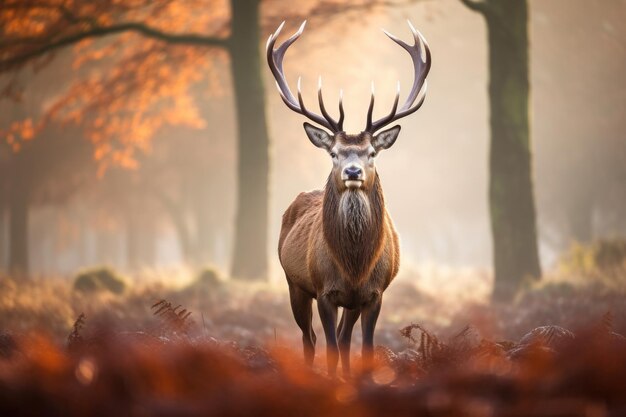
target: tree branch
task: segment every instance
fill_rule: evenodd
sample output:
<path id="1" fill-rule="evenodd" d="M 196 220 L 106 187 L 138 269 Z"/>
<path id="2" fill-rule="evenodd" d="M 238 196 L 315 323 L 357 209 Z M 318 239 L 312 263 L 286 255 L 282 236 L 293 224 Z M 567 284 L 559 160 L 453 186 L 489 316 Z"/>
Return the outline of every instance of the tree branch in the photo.
<path id="1" fill-rule="evenodd" d="M 0 73 L 9 70 L 24 64 L 31 60 L 43 55 L 76 43 L 85 39 L 99 37 L 127 32 L 136 32 L 150 38 L 155 39 L 171 44 L 177 44 L 203 46 L 209 47 L 228 48 L 229 38 L 219 38 L 198 34 L 175 34 L 164 32 L 141 23 L 130 22 L 104 27 L 93 27 L 88 30 L 66 36 L 45 44 L 27 52 L 0 61 Z M 19 45 L 19 38 L 14 45 Z M 28 42 L 32 42 L 31 38 Z"/>
<path id="2" fill-rule="evenodd" d="M 460 0 L 466 7 L 473 11 L 478 12 L 484 14 L 488 11 L 488 7 L 486 1 L 487 0 Z"/>
<path id="3" fill-rule="evenodd" d="M 368 12 L 380 8 L 400 8 L 431 0 L 371 0 L 361 3 L 354 4 L 352 3 L 338 3 L 333 1 L 321 0 L 316 6 L 304 13 L 294 13 L 290 14 L 289 19 L 295 21 L 312 18 L 325 19 L 328 21 L 333 18 L 344 18 L 344 15 L 350 13 L 361 13 Z M 284 18 L 281 14 L 264 19 L 262 23 L 264 30 L 273 32 Z"/>

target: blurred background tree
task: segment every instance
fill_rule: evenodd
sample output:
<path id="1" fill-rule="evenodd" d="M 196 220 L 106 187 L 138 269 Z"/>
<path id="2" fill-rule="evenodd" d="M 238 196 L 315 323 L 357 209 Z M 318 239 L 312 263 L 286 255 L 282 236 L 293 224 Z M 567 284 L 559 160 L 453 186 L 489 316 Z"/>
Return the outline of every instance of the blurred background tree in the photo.
<path id="1" fill-rule="evenodd" d="M 536 280 L 541 276 L 537 238 L 537 231 L 532 173 L 532 158 L 529 119 L 529 101 L 528 6 L 526 0 L 462 0 L 464 5 L 483 16 L 487 25 L 489 50 L 489 92 L 491 136 L 489 162 L 489 202 L 493 243 L 494 269 L 494 298 L 506 299 L 515 294 L 525 279 Z"/>
<path id="2" fill-rule="evenodd" d="M 48 95 L 59 90 L 57 85 L 49 84 L 47 86 L 39 85 L 37 93 L 22 97 L 12 106 L 11 111 L 2 115 L 2 124 L 10 126 L 7 132 L 6 142 L 1 144 L 2 149 L 3 181 L 3 206 L 6 213 L 8 259 L 7 264 L 9 270 L 17 274 L 28 274 L 29 270 L 29 211 L 32 206 L 63 203 L 83 185 L 91 172 L 95 172 L 95 165 L 90 155 L 91 151 L 87 143 L 81 140 L 80 132 L 76 127 L 63 128 L 57 123 L 53 122 L 37 127 L 34 121 L 40 117 L 40 103 Z M 32 73 L 22 73 L 19 81 L 27 84 L 33 81 Z M 62 77 L 57 66 L 51 75 Z"/>
<path id="3" fill-rule="evenodd" d="M 93 145 L 93 153 L 101 176 L 110 165 L 136 169 L 136 150 L 146 151 L 150 149 L 152 136 L 165 125 L 202 127 L 203 123 L 190 99 L 189 87 L 203 77 L 202 72 L 210 63 L 187 49 L 168 47 L 166 43 L 132 36 L 129 32 L 143 29 L 153 38 L 167 38 L 165 32 L 144 25 L 154 23 L 157 27 L 164 22 L 175 25 L 186 19 L 185 9 L 171 2 L 135 2 L 120 4 L 116 2 L 85 3 L 68 1 L 30 2 L 5 2 L 2 7 L 3 37 L 0 56 L 0 67 L 6 74 L 5 94 L 17 102 L 25 95 L 20 93 L 26 86 L 23 75 L 29 71 L 25 66 L 30 63 L 33 71 L 49 71 L 48 77 L 59 80 L 46 90 L 47 95 L 36 95 L 37 114 L 24 118 L 14 117 L 13 122 L 3 133 L 15 155 L 13 159 L 25 159 L 24 141 L 38 145 L 44 131 L 54 124 L 79 127 Z M 28 235 L 27 223 L 28 211 L 24 209 L 19 216 L 11 215 L 14 210 L 9 210 L 10 240 L 9 249 L 10 269 L 27 271 L 28 258 L 24 243 Z M 53 63 L 57 73 L 50 72 L 52 60 L 65 47 L 79 44 L 80 51 L 72 62 Z M 220 39 L 192 36 L 167 39 L 170 44 L 184 42 L 205 45 L 224 45 Z M 206 21 L 220 16 L 206 12 L 197 19 L 190 19 L 180 26 L 189 28 L 194 22 L 205 28 Z M 112 41 L 107 40 L 93 44 L 93 38 L 115 33 L 125 33 Z M 23 126 L 30 126 L 29 136 L 20 135 Z M 23 177 L 13 169 L 12 183 Z M 10 198 L 16 206 L 24 198 Z M 74 79 L 66 69 L 71 66 L 74 70 Z M 9 186 L 8 190 L 26 188 Z M 188 63 L 175 69 L 177 63 Z"/>

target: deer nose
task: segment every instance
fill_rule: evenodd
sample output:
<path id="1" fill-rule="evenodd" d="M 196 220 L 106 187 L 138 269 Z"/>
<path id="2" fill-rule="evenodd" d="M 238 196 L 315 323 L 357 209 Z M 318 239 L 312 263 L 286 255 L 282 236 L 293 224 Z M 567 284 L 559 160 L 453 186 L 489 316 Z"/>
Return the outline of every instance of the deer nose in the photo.
<path id="1" fill-rule="evenodd" d="M 345 168 L 344 172 L 348 179 L 351 180 L 356 180 L 360 179 L 362 173 L 362 169 L 356 166 L 350 166 L 346 168 Z"/>

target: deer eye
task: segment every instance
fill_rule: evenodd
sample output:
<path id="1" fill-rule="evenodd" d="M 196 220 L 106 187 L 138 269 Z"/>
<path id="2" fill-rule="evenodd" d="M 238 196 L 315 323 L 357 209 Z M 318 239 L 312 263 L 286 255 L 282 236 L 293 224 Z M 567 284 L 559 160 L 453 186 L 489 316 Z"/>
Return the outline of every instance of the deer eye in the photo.
<path id="1" fill-rule="evenodd" d="M 373 158 L 377 156 L 377 152 L 376 151 L 372 151 L 369 156 L 371 158 Z"/>
<path id="2" fill-rule="evenodd" d="M 333 153 L 335 152 L 330 152 L 331 159 L 332 158 L 334 159 L 337 158 L 337 154 Z"/>

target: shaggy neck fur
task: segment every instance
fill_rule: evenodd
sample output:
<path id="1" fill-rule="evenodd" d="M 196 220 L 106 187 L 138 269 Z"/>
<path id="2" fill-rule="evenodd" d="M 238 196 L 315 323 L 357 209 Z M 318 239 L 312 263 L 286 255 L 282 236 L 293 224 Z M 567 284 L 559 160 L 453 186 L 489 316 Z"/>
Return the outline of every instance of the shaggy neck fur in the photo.
<path id="1" fill-rule="evenodd" d="M 384 203 L 381 185 L 377 173 L 372 186 L 369 190 L 356 189 L 338 190 L 334 177 L 329 177 L 325 190 L 323 208 L 323 229 L 326 242 L 330 249 L 336 263 L 342 271 L 346 279 L 355 284 L 359 283 L 369 275 L 379 257 L 383 239 Z"/>

